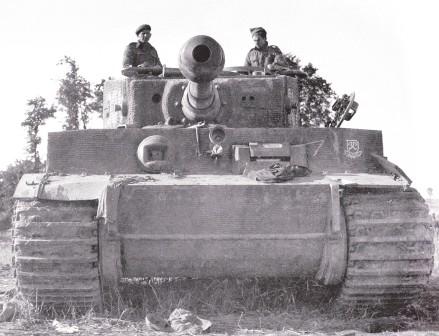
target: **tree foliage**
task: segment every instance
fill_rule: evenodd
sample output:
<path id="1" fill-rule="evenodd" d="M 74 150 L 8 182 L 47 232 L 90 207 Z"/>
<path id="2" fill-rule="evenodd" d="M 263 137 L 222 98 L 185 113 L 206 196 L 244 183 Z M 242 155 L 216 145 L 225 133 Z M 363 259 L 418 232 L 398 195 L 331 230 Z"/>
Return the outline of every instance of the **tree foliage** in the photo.
<path id="1" fill-rule="evenodd" d="M 301 125 L 305 127 L 309 126 L 316 127 L 327 126 L 337 117 L 331 108 L 331 102 L 336 99 L 336 95 L 332 88 L 330 83 L 325 79 L 316 74 L 318 69 L 310 63 L 300 69 L 308 75 L 306 78 L 301 79 L 300 84 L 299 111 Z"/>
<path id="2" fill-rule="evenodd" d="M 87 124 L 89 120 L 89 114 L 92 110 L 90 104 L 93 97 L 90 87 L 90 82 L 79 74 L 79 68 L 76 62 L 73 58 L 64 55 L 64 58 L 60 60 L 59 65 L 68 65 L 68 70 L 65 74 L 64 78 L 60 80 L 60 85 L 57 94 L 58 103 L 62 106 L 67 114 L 65 122 L 63 126 L 66 130 L 78 130 L 81 122 L 82 128 L 86 129 Z"/>
<path id="3" fill-rule="evenodd" d="M 299 113 L 300 125 L 304 127 L 320 127 L 329 125 L 340 117 L 337 113 L 331 109 L 331 104 L 336 98 L 336 94 L 327 80 L 322 77 L 317 75 L 317 68 L 310 63 L 301 67 L 301 61 L 297 57 L 290 54 L 276 56 L 272 67 L 275 71 L 290 70 L 300 70 L 308 75 L 304 78 L 300 78 L 299 83 L 300 96 L 299 97 Z"/>
<path id="4" fill-rule="evenodd" d="M 64 78 L 60 80 L 60 85 L 57 94 L 57 98 L 58 102 L 67 115 L 63 128 L 67 130 L 77 130 L 81 127 L 85 130 L 89 121 L 90 113 L 95 112 L 102 114 L 103 94 L 104 79 L 92 88 L 89 81 L 79 74 L 79 68 L 76 61 L 72 58 L 68 56 L 64 56 L 64 58 L 60 60 L 59 65 L 67 65 L 68 69 Z"/>
<path id="5" fill-rule="evenodd" d="M 427 190 L 428 197 L 431 199 L 432 197 L 433 199 L 433 191 L 434 191 L 432 187 L 428 187 Z"/>
<path id="6" fill-rule="evenodd" d="M 99 112 L 100 117 L 102 118 L 103 110 L 103 91 L 104 89 L 105 79 L 101 79 L 100 83 L 94 85 L 93 95 L 93 99 L 90 104 L 90 109 L 94 112 Z"/>
<path id="7" fill-rule="evenodd" d="M 13 195 L 17 185 L 19 181 L 23 174 L 32 172 L 34 169 L 34 163 L 30 160 L 25 160 L 21 161 L 17 161 L 14 165 L 9 165 L 7 169 L 3 171 L 0 171 L 0 229 L 8 229 L 11 225 L 11 220 L 13 208 Z"/>
<path id="8" fill-rule="evenodd" d="M 45 125 L 45 121 L 49 118 L 54 117 L 56 110 L 53 106 L 48 107 L 45 99 L 42 96 L 31 99 L 28 100 L 27 104 L 30 108 L 26 113 L 26 119 L 20 124 L 27 128 L 27 151 L 31 157 L 34 165 L 33 170 L 35 172 L 39 171 L 41 166 L 41 162 L 39 154 L 38 147 L 41 142 L 41 138 L 39 133 L 41 125 Z"/>

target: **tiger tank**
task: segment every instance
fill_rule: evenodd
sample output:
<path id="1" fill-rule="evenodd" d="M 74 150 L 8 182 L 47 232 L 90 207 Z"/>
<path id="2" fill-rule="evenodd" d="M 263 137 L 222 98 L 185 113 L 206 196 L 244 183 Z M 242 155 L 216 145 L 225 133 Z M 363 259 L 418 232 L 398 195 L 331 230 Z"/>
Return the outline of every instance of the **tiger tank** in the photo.
<path id="1" fill-rule="evenodd" d="M 30 301 L 46 305 L 62 305 L 68 303 L 78 307 L 100 305 L 104 288 L 115 288 L 123 278 L 163 277 L 214 278 L 284 277 L 314 279 L 325 285 L 340 288 L 338 301 L 350 305 L 384 305 L 403 304 L 416 300 L 427 283 L 433 267 L 432 221 L 424 200 L 401 169 L 384 157 L 382 131 L 336 127 L 301 127 L 299 113 L 299 82 L 304 74 L 297 70 L 275 73 L 249 67 L 224 68 L 225 55 L 221 46 L 211 37 L 200 35 L 189 39 L 182 47 L 178 56 L 179 68 L 134 67 L 123 69 L 124 78 L 105 81 L 103 108 L 103 128 L 48 133 L 47 172 L 39 174 L 27 174 L 22 177 L 15 192 L 16 203 L 13 218 L 13 255 L 17 290 Z M 350 96 L 340 121 L 350 118 L 358 104 Z"/>

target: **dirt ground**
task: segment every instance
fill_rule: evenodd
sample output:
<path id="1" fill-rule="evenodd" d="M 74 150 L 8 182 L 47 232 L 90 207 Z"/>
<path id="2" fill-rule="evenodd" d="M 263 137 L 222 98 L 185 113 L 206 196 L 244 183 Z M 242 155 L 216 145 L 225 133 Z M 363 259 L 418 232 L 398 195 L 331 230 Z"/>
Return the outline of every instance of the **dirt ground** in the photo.
<path id="1" fill-rule="evenodd" d="M 253 310 L 244 309 L 229 314 L 215 313 L 215 308 L 202 312 L 198 312 L 199 316 L 212 321 L 212 327 L 208 330 L 207 335 L 293 335 L 340 336 L 369 335 L 374 332 L 383 335 L 419 335 L 426 336 L 439 335 L 439 267 L 436 266 L 428 288 L 421 299 L 406 311 L 397 311 L 382 315 L 375 315 L 372 311 L 352 312 L 342 311 L 325 304 L 321 305 L 310 296 L 303 296 L 294 303 L 294 308 L 287 311 L 275 311 L 267 309 L 263 310 L 259 309 Z M 144 321 L 144 316 L 134 313 L 127 308 L 118 315 L 90 313 L 77 318 L 58 316 L 54 326 L 54 318 L 44 317 L 35 317 L 19 318 L 12 322 L 6 322 L 0 323 L 0 335 L 63 335 L 67 334 L 82 335 L 122 335 L 126 336 L 143 335 L 166 335 L 178 333 L 154 332 L 148 329 Z M 0 294 L 4 299 L 7 293 L 14 285 L 13 275 L 10 265 L 10 240 L 6 237 L 0 240 Z"/>

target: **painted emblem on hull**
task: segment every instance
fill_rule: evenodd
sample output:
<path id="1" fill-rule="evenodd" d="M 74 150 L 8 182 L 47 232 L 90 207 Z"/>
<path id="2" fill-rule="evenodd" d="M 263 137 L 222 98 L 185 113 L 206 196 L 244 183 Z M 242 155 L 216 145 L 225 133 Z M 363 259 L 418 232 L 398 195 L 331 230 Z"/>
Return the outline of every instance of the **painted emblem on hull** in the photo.
<path id="1" fill-rule="evenodd" d="M 346 140 L 346 148 L 344 152 L 346 157 L 351 158 L 349 159 L 354 159 L 358 158 L 362 155 L 362 151 L 360 149 L 360 144 L 358 140 Z"/>

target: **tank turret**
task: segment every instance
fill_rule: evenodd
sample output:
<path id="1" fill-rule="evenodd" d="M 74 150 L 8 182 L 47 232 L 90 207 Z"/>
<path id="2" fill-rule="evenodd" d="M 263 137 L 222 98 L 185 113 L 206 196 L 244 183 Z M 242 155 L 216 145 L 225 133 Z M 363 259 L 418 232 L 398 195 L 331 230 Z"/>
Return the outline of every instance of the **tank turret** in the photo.
<path id="1" fill-rule="evenodd" d="M 216 123 L 235 128 L 281 127 L 298 126 L 298 78 L 300 71 L 293 72 L 290 76 L 267 75 L 248 67 L 234 67 L 224 69 L 225 55 L 219 43 L 209 36 L 199 35 L 191 38 L 182 45 L 178 57 L 179 68 L 164 67 L 160 73 L 154 68 L 129 68 L 122 71 L 126 78 L 122 80 L 108 80 L 105 87 L 103 120 L 105 128 L 115 128 L 122 126 L 140 128 L 163 124 L 170 125 L 180 125 L 194 124 L 200 121 L 208 123 Z M 243 70 L 247 71 L 252 75 L 243 75 Z"/>

